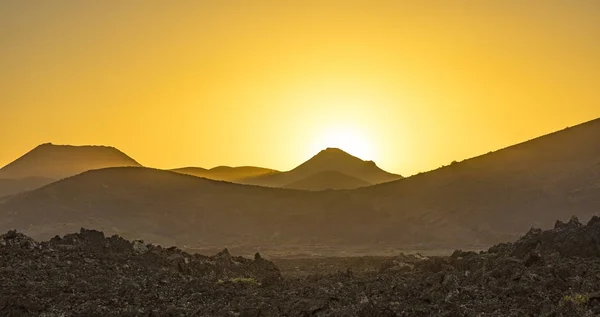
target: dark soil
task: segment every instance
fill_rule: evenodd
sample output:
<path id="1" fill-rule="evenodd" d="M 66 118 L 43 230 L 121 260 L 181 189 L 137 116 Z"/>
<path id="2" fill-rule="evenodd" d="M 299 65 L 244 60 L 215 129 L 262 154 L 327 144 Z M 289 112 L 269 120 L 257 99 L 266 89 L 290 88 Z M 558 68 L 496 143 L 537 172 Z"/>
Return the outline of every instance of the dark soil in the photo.
<path id="1" fill-rule="evenodd" d="M 557 222 L 554 229 L 545 231 L 533 229 L 516 242 L 497 245 L 481 253 L 457 251 L 449 257 L 425 257 L 418 255 L 401 255 L 393 258 L 373 257 L 334 259 L 298 259 L 278 262 L 287 274 L 282 274 L 274 264 L 257 254 L 253 260 L 230 255 L 226 250 L 212 257 L 186 253 L 178 249 L 147 245 L 140 241 L 128 241 L 116 236 L 106 238 L 102 232 L 82 229 L 79 233 L 39 243 L 13 230 L 0 237 L 0 316 L 561 316 L 600 316 L 600 218 L 593 217 L 587 225 L 581 225 L 575 217 L 567 223 Z M 295 269 L 307 274 L 293 274 Z"/>

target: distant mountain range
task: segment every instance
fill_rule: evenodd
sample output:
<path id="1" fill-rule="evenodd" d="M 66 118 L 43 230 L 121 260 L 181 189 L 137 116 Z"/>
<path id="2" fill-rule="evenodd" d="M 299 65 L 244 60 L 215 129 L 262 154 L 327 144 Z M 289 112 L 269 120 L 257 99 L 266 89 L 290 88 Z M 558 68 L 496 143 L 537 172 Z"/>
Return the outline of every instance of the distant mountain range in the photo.
<path id="1" fill-rule="evenodd" d="M 265 168 L 249 166 L 235 167 L 223 166 L 219 166 L 211 169 L 206 169 L 198 167 L 191 167 L 172 169 L 171 171 L 183 174 L 186 174 L 215 180 L 219 180 L 233 182 L 239 181 L 251 177 L 276 174 L 281 172 L 276 170 Z"/>
<path id="2" fill-rule="evenodd" d="M 172 169 L 173 172 L 215 180 L 271 187 L 279 187 L 308 190 L 343 189 L 349 189 L 361 187 L 401 178 L 401 176 L 385 172 L 377 167 L 373 162 L 361 160 L 346 153 L 341 150 L 329 148 L 321 152 L 308 161 L 288 172 L 281 172 L 273 169 L 249 166 L 234 167 L 220 166 L 209 169 L 198 167 L 189 167 Z M 59 145 L 49 143 L 40 145 L 0 170 L 0 197 L 38 188 L 63 178 L 73 176 L 91 170 L 112 167 L 142 167 L 139 163 L 116 148 L 103 146 L 81 146 Z"/>
<path id="3" fill-rule="evenodd" d="M 500 242 L 512 240 L 531 227 L 550 228 L 556 219 L 564 219 L 576 214 L 583 221 L 600 212 L 600 119 L 592 121 L 494 152 L 411 177 L 351 190 L 313 192 L 236 184 L 205 179 L 171 172 L 138 167 L 107 168 L 83 173 L 51 184 L 39 189 L 0 199 L 0 231 L 16 228 L 34 237 L 45 238 L 87 227 L 163 244 L 173 244 L 189 248 L 212 246 L 280 248 L 302 252 L 323 246 L 334 247 L 339 250 L 360 247 L 372 253 L 385 248 L 406 249 L 480 248 Z M 302 187 L 304 182 L 320 184 L 323 173 L 326 179 L 343 178 L 342 183 L 348 182 L 349 173 L 362 173 L 362 179 L 350 176 L 355 185 L 369 176 L 372 183 L 396 177 L 382 172 L 373 177 L 374 163 L 363 162 L 368 173 L 363 171 L 357 161 L 349 159 L 342 172 L 319 170 L 330 157 L 346 157 L 339 150 L 327 149 L 292 171 L 257 177 L 285 179 L 278 184 Z M 307 171 L 312 174 L 298 176 L 300 171 Z"/>
<path id="4" fill-rule="evenodd" d="M 242 184 L 307 190 L 352 189 L 401 179 L 402 176 L 386 172 L 381 169 L 372 161 L 364 161 L 347 153 L 340 149 L 334 148 L 327 148 L 292 170 L 285 172 L 264 168 L 247 166 L 241 167 L 234 167 L 222 166 L 211 169 L 207 169 L 196 167 L 178 168 L 170 171 L 216 180 L 228 181 Z"/>

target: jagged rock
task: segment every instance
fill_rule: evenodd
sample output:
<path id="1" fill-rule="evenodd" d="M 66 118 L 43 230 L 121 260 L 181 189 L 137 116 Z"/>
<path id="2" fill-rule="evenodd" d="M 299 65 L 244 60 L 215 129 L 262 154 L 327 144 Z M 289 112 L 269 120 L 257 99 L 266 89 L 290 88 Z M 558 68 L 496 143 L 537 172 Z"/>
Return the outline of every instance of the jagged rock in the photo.
<path id="1" fill-rule="evenodd" d="M 556 220 L 554 227 L 556 229 L 561 229 L 567 227 L 567 226 L 568 225 L 563 222 L 559 220 Z"/>
<path id="2" fill-rule="evenodd" d="M 393 272 L 409 272 L 413 270 L 414 269 L 414 265 L 409 263 L 401 262 L 394 260 L 394 261 L 387 263 L 386 264 L 386 265 L 381 267 L 380 272 L 386 272 L 384 271 Z"/>
<path id="3" fill-rule="evenodd" d="M 136 254 L 142 254 L 148 251 L 148 247 L 145 245 L 144 245 L 143 241 L 139 240 L 135 240 L 133 243 L 133 249 Z"/>
<path id="4" fill-rule="evenodd" d="M 232 259 L 232 257 L 229 252 L 227 248 L 225 248 L 225 249 L 214 256 L 215 258 L 216 259 L 226 261 L 231 261 Z"/>
<path id="5" fill-rule="evenodd" d="M 477 253 L 472 251 L 468 251 L 456 250 L 452 253 L 451 258 L 461 258 L 477 255 Z"/>
<path id="6" fill-rule="evenodd" d="M 587 226 L 593 226 L 599 224 L 600 224 L 600 217 L 596 216 L 594 216 L 588 221 Z"/>
<path id="7" fill-rule="evenodd" d="M 582 225 L 579 220 L 578 217 L 574 216 L 573 215 L 567 224 L 567 226 L 570 228 L 574 228 L 582 226 Z"/>
<path id="8" fill-rule="evenodd" d="M 534 250 L 532 251 L 531 251 L 525 260 L 524 263 L 525 266 L 528 267 L 542 261 L 542 257 L 539 251 Z"/>
<path id="9" fill-rule="evenodd" d="M 551 230 L 532 229 L 518 241 L 496 245 L 486 252 L 476 253 L 457 250 L 451 256 L 427 258 L 405 254 L 380 260 L 381 265 L 364 272 L 340 258 L 340 273 L 314 274 L 303 277 L 283 278 L 278 267 L 258 254 L 252 259 L 231 256 L 227 249 L 213 256 L 189 254 L 178 249 L 147 245 L 140 241 L 131 242 L 117 236 L 106 237 L 101 232 L 83 229 L 79 232 L 39 243 L 20 233 L 12 231 L 0 236 L 0 316 L 323 316 L 573 316 L 594 316 L 600 314 L 600 247 L 600 219 L 594 217 L 584 226 L 574 219 Z"/>
<path id="10" fill-rule="evenodd" d="M 14 230 L 8 232 L 0 237 L 0 246 L 15 247 L 25 248 L 30 249 L 38 248 L 39 244 L 35 241 L 29 237 L 17 232 Z"/>
<path id="11" fill-rule="evenodd" d="M 415 267 L 415 263 L 421 262 L 427 258 L 419 254 L 411 255 L 407 255 L 402 253 L 399 255 L 394 257 L 387 260 L 381 264 L 379 268 L 379 272 L 391 271 L 398 272 L 407 272 L 412 271 Z"/>
<path id="12" fill-rule="evenodd" d="M 586 225 L 582 225 L 579 221 L 577 217 L 572 217 L 567 224 L 557 221 L 554 230 L 543 231 L 540 229 L 532 229 L 524 236 L 516 242 L 506 246 L 505 249 L 511 249 L 514 256 L 525 259 L 533 250 L 538 250 L 541 255 L 548 255 L 557 252 L 563 256 L 570 256 L 591 257 L 600 256 L 600 221 L 597 217 L 593 217 Z M 499 250 L 497 246 L 495 250 L 489 249 L 490 252 Z"/>

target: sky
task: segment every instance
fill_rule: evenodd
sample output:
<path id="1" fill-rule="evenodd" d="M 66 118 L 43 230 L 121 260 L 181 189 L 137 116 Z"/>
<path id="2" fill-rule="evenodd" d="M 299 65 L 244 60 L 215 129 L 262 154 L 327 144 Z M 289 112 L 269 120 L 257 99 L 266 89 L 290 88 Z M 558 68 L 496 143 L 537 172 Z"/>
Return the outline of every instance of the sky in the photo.
<path id="1" fill-rule="evenodd" d="M 62 0 L 56 1 L 0 0 L 0 167 L 41 143 L 113 145 L 145 165 L 160 168 L 188 166 L 251 165 L 289 170 L 326 147 L 339 147 L 364 159 L 372 160 L 386 170 L 408 176 L 501 148 L 600 117 L 600 0 L 411 1 L 244 1 Z"/>

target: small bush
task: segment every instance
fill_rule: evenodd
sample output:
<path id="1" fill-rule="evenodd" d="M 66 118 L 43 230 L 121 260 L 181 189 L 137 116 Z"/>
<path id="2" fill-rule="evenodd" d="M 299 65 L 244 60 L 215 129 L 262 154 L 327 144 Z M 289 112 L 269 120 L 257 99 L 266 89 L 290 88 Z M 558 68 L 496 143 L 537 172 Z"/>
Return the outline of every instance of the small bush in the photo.
<path id="1" fill-rule="evenodd" d="M 217 284 L 222 284 L 226 282 L 244 284 L 256 285 L 260 285 L 260 284 L 256 279 L 252 278 L 241 277 L 237 277 L 235 278 L 231 278 L 225 281 L 221 279 L 220 278 L 217 282 Z"/>
<path id="2" fill-rule="evenodd" d="M 247 278 L 240 277 L 236 278 L 231 278 L 229 281 L 233 283 L 237 283 L 252 284 L 258 285 L 260 283 L 253 278 Z"/>
<path id="3" fill-rule="evenodd" d="M 560 301 L 559 305 L 562 307 L 566 306 L 570 304 L 574 306 L 576 308 L 582 308 L 584 307 L 588 304 L 589 300 L 589 296 L 584 294 L 580 294 L 576 293 L 577 294 L 568 295 L 564 296 Z"/>

